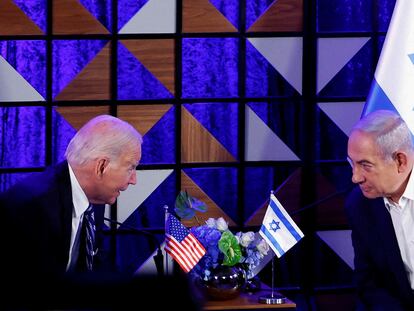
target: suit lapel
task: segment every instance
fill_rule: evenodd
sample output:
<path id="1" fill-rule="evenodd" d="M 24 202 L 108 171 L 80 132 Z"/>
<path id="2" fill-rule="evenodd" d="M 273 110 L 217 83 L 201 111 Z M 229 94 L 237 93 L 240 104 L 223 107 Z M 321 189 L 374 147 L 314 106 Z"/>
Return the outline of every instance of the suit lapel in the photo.
<path id="1" fill-rule="evenodd" d="M 390 213 L 385 206 L 383 199 L 377 199 L 372 201 L 372 214 L 375 218 L 377 225 L 379 237 L 381 240 L 384 247 L 384 251 L 390 268 L 393 272 L 395 276 L 397 281 L 401 283 L 402 288 L 406 288 L 410 286 L 408 282 L 408 279 L 402 259 L 391 217 Z"/>

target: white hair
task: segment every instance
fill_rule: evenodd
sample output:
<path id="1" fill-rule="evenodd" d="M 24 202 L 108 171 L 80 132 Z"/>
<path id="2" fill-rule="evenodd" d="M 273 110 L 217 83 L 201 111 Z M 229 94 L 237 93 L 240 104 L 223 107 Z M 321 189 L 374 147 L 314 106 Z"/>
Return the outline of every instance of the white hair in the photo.
<path id="1" fill-rule="evenodd" d="M 359 130 L 370 134 L 374 137 L 375 141 L 379 148 L 381 154 L 384 159 L 389 161 L 393 160 L 396 151 L 403 151 L 411 154 L 414 150 L 412 133 L 404 121 L 398 114 L 390 110 L 377 110 L 372 112 L 364 117 L 353 127 L 352 131 Z"/>
<path id="2" fill-rule="evenodd" d="M 125 150 L 131 149 L 135 146 L 142 143 L 142 136 L 132 125 L 118 118 L 108 115 L 100 115 L 87 122 L 75 135 L 70 141 L 65 153 L 67 161 L 72 165 L 82 165 L 101 156 L 106 156 L 113 161 L 117 161 L 118 159 Z"/>

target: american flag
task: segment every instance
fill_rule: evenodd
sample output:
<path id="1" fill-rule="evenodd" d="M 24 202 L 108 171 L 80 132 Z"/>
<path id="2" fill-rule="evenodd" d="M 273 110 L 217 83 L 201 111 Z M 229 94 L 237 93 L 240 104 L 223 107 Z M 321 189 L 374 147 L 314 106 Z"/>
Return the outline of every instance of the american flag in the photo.
<path id="1" fill-rule="evenodd" d="M 181 267 L 184 271 L 188 273 L 198 262 L 204 255 L 206 251 L 202 244 L 195 237 L 175 216 L 168 214 L 166 222 L 166 243 L 165 250 Z"/>

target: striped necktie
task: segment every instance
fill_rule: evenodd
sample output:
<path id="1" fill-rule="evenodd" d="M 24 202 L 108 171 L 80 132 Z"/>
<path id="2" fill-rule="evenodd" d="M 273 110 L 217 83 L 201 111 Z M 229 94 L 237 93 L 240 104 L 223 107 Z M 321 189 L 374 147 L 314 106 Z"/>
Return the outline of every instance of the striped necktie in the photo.
<path id="1" fill-rule="evenodd" d="M 89 205 L 88 209 L 84 212 L 83 219 L 83 223 L 85 232 L 86 260 L 86 268 L 88 271 L 92 271 L 93 267 L 93 258 L 96 253 L 95 248 L 95 230 L 96 232 L 93 205 Z"/>

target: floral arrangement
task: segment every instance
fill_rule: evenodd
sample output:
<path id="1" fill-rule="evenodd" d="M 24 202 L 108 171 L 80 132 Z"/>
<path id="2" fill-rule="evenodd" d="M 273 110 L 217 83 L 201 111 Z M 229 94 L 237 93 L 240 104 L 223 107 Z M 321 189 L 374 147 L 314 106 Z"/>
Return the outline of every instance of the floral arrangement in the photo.
<path id="1" fill-rule="evenodd" d="M 248 280 L 254 276 L 254 270 L 259 264 L 263 257 L 267 255 L 269 248 L 268 244 L 261 238 L 259 234 L 252 232 L 254 231 L 232 233 L 229 229 L 228 224 L 221 216 L 219 219 L 210 218 L 202 225 L 192 227 L 190 230 L 197 239 L 202 243 L 206 250 L 206 254 L 193 269 L 191 273 L 204 279 L 208 278 L 212 270 L 221 265 L 226 266 L 237 266 L 243 269 Z M 176 200 L 175 209 L 177 215 L 183 219 L 187 219 L 195 217 L 195 210 L 206 212 L 206 207 L 204 203 L 188 195 L 187 192 L 181 191 Z"/>

